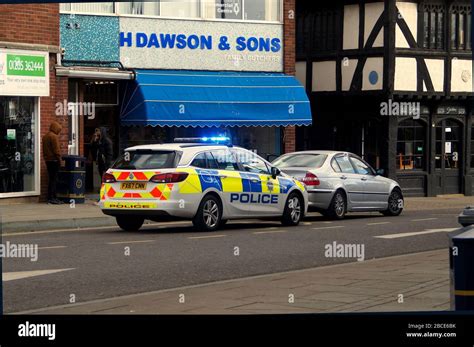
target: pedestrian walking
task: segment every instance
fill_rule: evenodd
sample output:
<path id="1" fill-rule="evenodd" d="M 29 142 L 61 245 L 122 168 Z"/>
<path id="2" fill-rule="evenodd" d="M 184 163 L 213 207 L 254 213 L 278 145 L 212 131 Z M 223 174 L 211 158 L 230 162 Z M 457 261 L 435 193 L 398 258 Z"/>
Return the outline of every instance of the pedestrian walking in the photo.
<path id="1" fill-rule="evenodd" d="M 61 125 L 57 122 L 53 121 L 50 126 L 49 131 L 46 135 L 44 135 L 42 140 L 43 148 L 43 157 L 45 161 L 48 173 L 48 194 L 47 198 L 49 204 L 63 204 L 63 202 L 57 199 L 56 192 L 57 183 L 58 179 L 58 174 L 60 166 L 61 157 L 59 139 L 59 135 L 62 129 Z"/>

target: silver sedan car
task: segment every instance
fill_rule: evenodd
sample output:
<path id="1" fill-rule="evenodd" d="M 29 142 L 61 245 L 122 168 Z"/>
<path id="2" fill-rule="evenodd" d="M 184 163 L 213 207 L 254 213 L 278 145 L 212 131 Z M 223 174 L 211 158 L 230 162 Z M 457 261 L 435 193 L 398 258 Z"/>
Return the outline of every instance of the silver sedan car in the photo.
<path id="1" fill-rule="evenodd" d="M 356 212 L 379 211 L 388 216 L 397 216 L 403 211 L 404 200 L 401 188 L 396 181 L 381 176 L 382 171 L 376 171 L 362 159 L 356 155 L 348 152 L 332 151 L 304 151 L 284 154 L 271 163 L 285 173 L 304 183 L 309 194 L 309 210 L 319 212 L 326 216 L 337 219 L 342 219 L 347 212 Z"/>

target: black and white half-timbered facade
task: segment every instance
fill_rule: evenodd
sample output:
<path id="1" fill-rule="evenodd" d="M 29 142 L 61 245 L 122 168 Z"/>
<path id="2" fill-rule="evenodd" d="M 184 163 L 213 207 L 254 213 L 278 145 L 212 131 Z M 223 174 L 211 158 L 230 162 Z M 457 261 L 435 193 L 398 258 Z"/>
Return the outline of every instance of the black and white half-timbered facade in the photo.
<path id="1" fill-rule="evenodd" d="M 331 149 L 352 151 L 362 156 L 375 167 L 386 169 L 388 176 L 399 181 L 407 196 L 431 196 L 443 194 L 474 194 L 474 124 L 471 34 L 471 5 L 469 1 L 436 0 L 402 1 L 389 0 L 381 1 L 313 1 L 297 0 L 296 68 L 297 76 L 304 85 L 311 100 L 313 112 L 313 127 L 297 129 L 297 149 Z"/>

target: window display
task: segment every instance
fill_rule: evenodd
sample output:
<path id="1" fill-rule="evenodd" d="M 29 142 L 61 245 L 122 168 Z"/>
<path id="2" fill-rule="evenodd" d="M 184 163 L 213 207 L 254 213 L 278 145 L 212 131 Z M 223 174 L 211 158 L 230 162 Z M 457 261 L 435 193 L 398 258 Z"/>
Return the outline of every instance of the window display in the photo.
<path id="1" fill-rule="evenodd" d="M 0 155 L 0 194 L 20 192 L 35 192 L 37 188 L 35 180 L 36 168 L 36 160 L 35 131 L 37 119 L 36 108 L 36 98 L 30 97 L 6 97 L 0 96 L 0 132 L 1 136 Z"/>

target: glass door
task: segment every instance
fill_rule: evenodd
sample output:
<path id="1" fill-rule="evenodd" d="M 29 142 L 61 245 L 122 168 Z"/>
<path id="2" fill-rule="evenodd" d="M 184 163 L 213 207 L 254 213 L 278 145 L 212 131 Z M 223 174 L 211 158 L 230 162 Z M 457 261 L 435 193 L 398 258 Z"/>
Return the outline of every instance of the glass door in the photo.
<path id="1" fill-rule="evenodd" d="M 437 189 L 437 194 L 456 194 L 461 193 L 462 152 L 462 125 L 455 120 L 447 119 L 439 122 L 436 126 L 435 153 L 435 163 L 436 175 L 438 180 Z"/>

